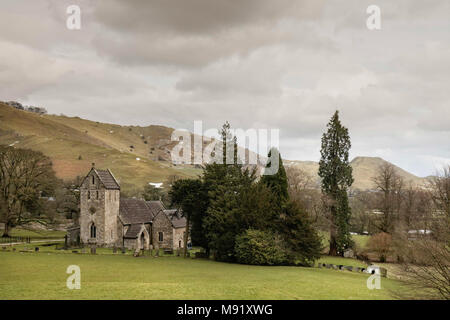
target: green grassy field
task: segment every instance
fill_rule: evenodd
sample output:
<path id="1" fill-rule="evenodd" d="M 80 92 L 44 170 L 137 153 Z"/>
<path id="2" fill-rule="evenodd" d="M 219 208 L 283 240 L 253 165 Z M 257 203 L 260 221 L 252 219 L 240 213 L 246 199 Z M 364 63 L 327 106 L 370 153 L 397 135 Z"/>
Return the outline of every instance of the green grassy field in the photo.
<path id="1" fill-rule="evenodd" d="M 252 266 L 222 263 L 204 259 L 185 259 L 174 256 L 135 258 L 129 255 L 110 254 L 106 251 L 99 255 L 63 253 L 56 253 L 49 247 L 38 253 L 28 253 L 20 252 L 21 247 L 17 247 L 17 252 L 0 252 L 0 299 L 392 299 L 396 291 L 401 289 L 401 283 L 391 279 L 382 278 L 382 290 L 369 290 L 366 286 L 367 274 L 316 268 Z M 66 289 L 66 270 L 69 265 L 78 265 L 81 269 L 81 290 Z"/>
<path id="2" fill-rule="evenodd" d="M 49 238 L 64 238 L 64 236 L 68 233 L 64 231 L 44 230 L 31 230 L 19 228 L 15 228 L 9 231 L 9 235 L 12 237 L 29 237 L 44 238 L 48 237 Z M 0 238 L 3 234 L 3 230 L 0 230 Z"/>

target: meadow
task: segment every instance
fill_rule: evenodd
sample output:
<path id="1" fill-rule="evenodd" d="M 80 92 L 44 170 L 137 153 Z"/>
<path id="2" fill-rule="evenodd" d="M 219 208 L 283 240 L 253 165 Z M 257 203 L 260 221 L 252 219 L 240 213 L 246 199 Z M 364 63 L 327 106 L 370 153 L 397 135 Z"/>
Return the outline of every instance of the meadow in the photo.
<path id="1" fill-rule="evenodd" d="M 26 245 L 16 246 L 16 251 L 0 251 L 0 299 L 301 299 L 395 299 L 397 291 L 403 289 L 402 283 L 392 279 L 382 278 L 382 288 L 378 290 L 369 290 L 366 285 L 368 275 L 354 272 L 315 268 L 276 266 L 252 266 L 217 262 L 211 260 L 187 258 L 172 256 L 162 256 L 157 258 L 149 256 L 135 258 L 129 254 L 113 253 L 107 249 L 100 250 L 97 255 L 74 253 L 70 250 L 56 250 L 51 246 L 40 245 L 40 252 L 22 252 Z M 66 271 L 69 265 L 78 265 L 81 270 L 81 290 L 69 290 L 66 286 L 67 276 Z M 357 265 L 357 261 L 353 259 L 345 259 L 346 265 Z M 333 263 L 327 256 L 322 261 Z"/>

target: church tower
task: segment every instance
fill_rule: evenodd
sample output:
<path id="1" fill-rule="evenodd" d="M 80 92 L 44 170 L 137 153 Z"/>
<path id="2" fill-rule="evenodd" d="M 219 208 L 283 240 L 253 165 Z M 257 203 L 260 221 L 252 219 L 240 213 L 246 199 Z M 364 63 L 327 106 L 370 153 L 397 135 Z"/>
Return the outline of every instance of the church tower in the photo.
<path id="1" fill-rule="evenodd" d="M 94 163 L 92 168 L 81 184 L 80 191 L 80 215 L 79 219 L 80 229 L 80 239 L 85 244 L 93 244 L 110 247 L 116 245 L 119 241 L 118 228 L 117 223 L 119 214 L 120 194 L 120 187 L 110 170 L 96 170 Z"/>

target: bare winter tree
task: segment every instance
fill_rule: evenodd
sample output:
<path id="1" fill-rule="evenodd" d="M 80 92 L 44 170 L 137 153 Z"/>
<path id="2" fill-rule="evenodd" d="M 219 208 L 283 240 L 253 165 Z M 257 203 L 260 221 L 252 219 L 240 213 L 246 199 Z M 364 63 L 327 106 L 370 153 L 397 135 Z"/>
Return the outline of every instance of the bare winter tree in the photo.
<path id="1" fill-rule="evenodd" d="M 430 182 L 430 195 L 436 208 L 446 219 L 448 224 L 450 219 L 450 165 L 446 165 L 438 175 L 432 178 Z"/>
<path id="2" fill-rule="evenodd" d="M 48 221 L 45 208 L 46 201 L 42 198 L 52 193 L 56 180 L 50 159 L 42 154 L 31 150 L 0 146 L 0 221 L 4 222 L 4 228 L 3 237 L 9 237 L 9 230 L 13 227 L 27 224 L 31 222 L 45 223 Z"/>
<path id="3" fill-rule="evenodd" d="M 430 233 L 426 232 L 418 233 L 412 238 L 405 232 L 396 236 L 400 238 L 397 242 L 397 248 L 398 254 L 403 262 L 404 277 L 412 284 L 416 286 L 429 289 L 441 298 L 450 300 L 450 226 L 449 222 L 450 196 L 450 166 L 446 166 L 442 172 L 432 179 L 428 190 L 433 206 L 421 207 L 420 197 L 418 203 L 418 211 L 424 210 L 429 212 L 428 220 L 433 221 Z"/>
<path id="4" fill-rule="evenodd" d="M 290 199 L 294 201 L 307 211 L 314 224 L 319 227 L 323 227 L 329 223 L 325 221 L 325 204 L 322 195 L 318 189 L 317 183 L 312 176 L 305 171 L 304 170 L 292 167 L 285 167 L 288 183 L 288 190 Z"/>
<path id="5" fill-rule="evenodd" d="M 375 186 L 380 193 L 378 205 L 378 208 L 382 213 L 381 217 L 374 222 L 379 231 L 388 233 L 392 233 L 399 216 L 402 199 L 402 192 L 404 183 L 402 177 L 398 175 L 394 166 L 389 163 L 385 163 L 378 168 L 377 174 L 373 179 Z"/>

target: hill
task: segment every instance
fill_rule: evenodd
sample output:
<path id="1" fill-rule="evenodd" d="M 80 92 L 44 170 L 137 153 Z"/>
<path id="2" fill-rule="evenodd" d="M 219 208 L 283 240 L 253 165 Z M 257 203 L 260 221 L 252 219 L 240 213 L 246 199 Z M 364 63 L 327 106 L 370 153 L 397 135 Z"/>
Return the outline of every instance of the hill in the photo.
<path id="1" fill-rule="evenodd" d="M 389 162 L 379 157 L 364 157 L 360 156 L 355 158 L 349 163 L 352 167 L 353 171 L 354 182 L 351 189 L 366 190 L 374 189 L 373 179 L 377 174 L 378 168 L 383 164 Z M 302 170 L 311 176 L 318 184 L 319 180 L 318 171 L 320 163 L 312 161 L 286 161 L 286 166 Z M 415 185 L 423 185 L 426 179 L 424 178 L 418 177 L 394 165 L 395 168 L 398 174 L 404 179 L 405 183 L 411 183 Z"/>
<path id="2" fill-rule="evenodd" d="M 121 183 L 122 189 L 127 190 L 141 188 L 149 182 L 165 182 L 170 176 L 195 177 L 202 172 L 198 166 L 174 164 L 170 161 L 170 151 L 177 142 L 171 141 L 170 136 L 175 129 L 158 125 L 152 125 L 144 127 L 136 126 L 123 126 L 98 122 L 72 117 L 42 114 L 17 109 L 0 102 L 0 144 L 8 145 L 41 151 L 52 159 L 55 172 L 61 179 L 70 179 L 87 173 L 94 161 L 99 168 L 110 168 Z M 352 188 L 362 190 L 373 189 L 372 179 L 376 174 L 378 167 L 386 161 L 380 158 L 370 157 L 356 157 L 351 163 L 355 180 Z M 304 170 L 318 182 L 318 163 L 313 161 L 293 161 L 285 160 L 285 166 Z M 407 182 L 411 181 L 416 184 L 422 184 L 425 179 L 416 176 L 396 166 L 398 172 Z"/>
<path id="3" fill-rule="evenodd" d="M 135 126 L 122 126 L 91 121 L 75 117 L 48 115 L 19 110 L 4 104 L 0 102 L 0 144 L 41 151 L 52 159 L 54 169 L 58 177 L 65 179 L 70 179 L 87 173 L 93 162 L 100 168 L 110 168 L 121 183 L 122 189 L 127 190 L 142 187 L 149 182 L 162 182 L 172 175 L 184 177 L 193 177 L 199 174 L 200 170 L 190 166 L 178 166 L 170 163 L 170 150 L 176 142 L 169 141 L 173 129 L 162 126 L 139 127 Z"/>

